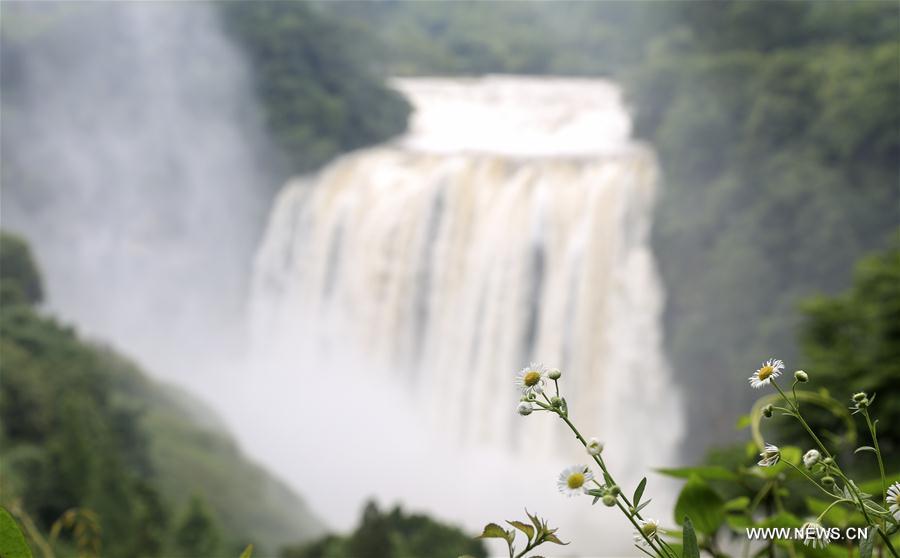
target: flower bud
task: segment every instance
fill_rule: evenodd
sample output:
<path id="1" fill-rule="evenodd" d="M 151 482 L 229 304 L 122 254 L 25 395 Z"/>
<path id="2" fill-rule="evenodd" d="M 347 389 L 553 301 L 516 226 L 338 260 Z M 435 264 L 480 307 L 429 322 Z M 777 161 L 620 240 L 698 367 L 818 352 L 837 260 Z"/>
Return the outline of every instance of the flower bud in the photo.
<path id="1" fill-rule="evenodd" d="M 803 383 L 808 382 L 809 378 L 807 373 L 803 370 L 799 370 L 794 373 L 795 380 L 801 383 Z"/>
<path id="2" fill-rule="evenodd" d="M 773 407 L 771 404 L 767 405 L 762 409 L 762 413 L 765 418 L 771 418 L 773 414 Z"/>
<path id="3" fill-rule="evenodd" d="M 605 506 L 611 507 L 615 506 L 616 502 L 616 497 L 611 494 L 607 494 L 602 497 L 602 501 Z"/>
<path id="4" fill-rule="evenodd" d="M 853 395 L 853 399 L 856 403 L 857 402 L 861 401 L 867 398 L 867 394 L 863 392 L 859 392 Z"/>
<path id="5" fill-rule="evenodd" d="M 531 404 L 527 402 L 520 402 L 517 408 L 518 413 L 523 416 L 529 415 L 533 412 L 533 408 Z"/>
<path id="6" fill-rule="evenodd" d="M 562 401 L 558 396 L 555 396 L 551 397 L 550 402 L 552 407 L 557 408 L 561 407 Z"/>
<path id="7" fill-rule="evenodd" d="M 829 457 L 825 457 L 821 462 L 825 465 L 830 465 L 833 463 L 833 459 Z"/>
<path id="8" fill-rule="evenodd" d="M 621 494 L 621 489 L 617 486 L 619 485 L 614 485 L 609 488 L 609 493 L 613 495 L 613 496 L 617 496 Z"/>
<path id="9" fill-rule="evenodd" d="M 870 403 L 869 399 L 865 398 L 863 398 L 863 399 L 856 402 L 856 406 L 860 409 L 864 409 L 868 407 Z"/>
<path id="10" fill-rule="evenodd" d="M 835 480 L 833 477 L 829 476 L 825 476 L 821 478 L 821 480 L 822 484 L 827 487 L 831 487 L 835 484 Z"/>
<path id="11" fill-rule="evenodd" d="M 821 454 L 815 449 L 812 449 L 805 453 L 802 459 L 804 465 L 807 469 L 811 469 L 813 466 L 819 462 L 821 458 Z"/>
<path id="12" fill-rule="evenodd" d="M 599 440 L 595 438 L 591 438 L 586 445 L 586 449 L 588 453 L 593 456 L 599 455 L 604 449 L 604 445 Z"/>
<path id="13" fill-rule="evenodd" d="M 536 400 L 536 396 L 533 392 L 529 392 L 526 397 L 528 401 L 534 401 Z"/>
<path id="14" fill-rule="evenodd" d="M 549 371 L 548 375 L 549 379 L 554 380 L 558 380 L 561 376 L 561 372 L 557 369 L 553 369 Z"/>

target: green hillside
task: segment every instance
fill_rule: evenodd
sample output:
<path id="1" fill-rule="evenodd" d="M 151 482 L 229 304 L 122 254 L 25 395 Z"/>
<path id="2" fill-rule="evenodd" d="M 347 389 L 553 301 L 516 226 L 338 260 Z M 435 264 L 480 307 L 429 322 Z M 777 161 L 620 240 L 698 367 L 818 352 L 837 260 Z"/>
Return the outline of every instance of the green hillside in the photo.
<path id="1" fill-rule="evenodd" d="M 256 543 L 258 556 L 273 552 L 282 544 L 307 540 L 322 533 L 323 527 L 298 495 L 243 455 L 229 434 L 219 427 L 214 416 L 188 394 L 150 379 L 133 363 L 109 348 L 81 340 L 74 329 L 41 313 L 34 305 L 40 300 L 40 280 L 23 241 L 4 233 L 0 239 L 0 270 L 2 298 L 0 313 L 0 421 L 0 456 L 0 504 L 24 511 L 44 536 L 68 509 L 85 508 L 97 513 L 102 534 L 102 547 L 104 556 L 191 556 L 196 548 L 206 548 L 215 554 L 237 555 L 248 542 Z M 63 535 L 61 556 L 73 544 Z M 188 540 L 185 533 L 206 539 L 200 542 Z M 206 523 L 203 529 L 194 528 L 200 516 Z"/>

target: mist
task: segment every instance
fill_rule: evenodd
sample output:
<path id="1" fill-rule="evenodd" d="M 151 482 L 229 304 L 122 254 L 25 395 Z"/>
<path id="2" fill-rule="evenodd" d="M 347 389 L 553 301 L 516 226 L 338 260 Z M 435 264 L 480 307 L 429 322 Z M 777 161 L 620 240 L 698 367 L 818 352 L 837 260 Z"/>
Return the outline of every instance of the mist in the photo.
<path id="1" fill-rule="evenodd" d="M 176 381 L 214 402 L 230 384 L 221 377 L 241 351 L 242 319 L 252 256 L 270 196 L 277 180 L 246 61 L 223 33 L 213 5 L 157 2 L 134 4 L 90 3 L 3 3 L 4 17 L 21 23 L 15 33 L 40 35 L 19 47 L 14 39 L 6 43 L 3 77 L 4 105 L 16 108 L 3 113 L 4 173 L 3 226 L 28 237 L 46 277 L 49 308 L 88 334 L 129 353 L 160 378 Z"/>
<path id="2" fill-rule="evenodd" d="M 620 556 L 633 552 L 628 500 L 613 500 L 629 518 L 603 516 L 615 483 L 628 496 L 645 476 L 654 502 L 644 511 L 678 539 L 684 505 L 717 508 L 700 543 L 730 551 L 738 514 L 749 525 L 770 520 L 761 510 L 786 509 L 800 519 L 816 510 L 801 497 L 780 499 L 804 477 L 755 467 L 759 435 L 801 447 L 794 432 L 773 421 L 751 431 L 758 392 L 745 384 L 762 359 L 776 357 L 808 370 L 818 394 L 877 389 L 881 405 L 896 387 L 890 310 L 895 260 L 874 258 L 897 226 L 897 21 L 888 3 L 590 3 L 252 2 L 12 2 L 2 2 L 2 159 L 3 431 L 3 504 L 48 532 L 67 509 L 98 509 L 112 556 L 131 556 L 152 538 L 147 556 L 236 555 L 252 541 L 259 555 L 345 555 L 375 532 L 400 556 L 419 539 L 454 555 L 485 555 L 473 537 L 488 523 L 523 517 L 525 508 L 549 520 L 572 546 L 539 550 L 542 555 Z M 555 479 L 565 467 L 594 461 L 560 418 L 570 414 L 585 436 L 605 443 L 599 499 L 563 497 Z M 544 409 L 514 384 L 515 373 L 531 362 L 562 370 L 561 388 L 547 380 Z M 211 543 L 203 552 L 179 539 L 207 517 Z M 876 341 L 865 347 L 834 341 L 850 329 Z M 374 499 L 386 514 L 359 519 Z M 405 523 L 399 508 L 424 515 Z"/>

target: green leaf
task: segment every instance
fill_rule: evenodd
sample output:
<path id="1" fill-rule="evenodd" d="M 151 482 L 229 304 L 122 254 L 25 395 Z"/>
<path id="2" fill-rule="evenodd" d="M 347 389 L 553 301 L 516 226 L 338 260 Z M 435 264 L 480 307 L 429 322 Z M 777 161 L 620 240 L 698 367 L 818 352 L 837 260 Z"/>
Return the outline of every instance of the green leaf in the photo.
<path id="1" fill-rule="evenodd" d="M 681 491 L 675 506 L 675 517 L 676 521 L 685 516 L 691 516 L 693 523 L 693 527 L 703 533 L 712 534 L 725 522 L 724 503 L 721 497 L 705 482 L 697 476 L 692 476 Z"/>
<path id="2" fill-rule="evenodd" d="M 746 496 L 741 496 L 728 501 L 724 505 L 725 511 L 730 512 L 741 512 L 747 509 L 750 502 L 750 498 Z"/>
<path id="3" fill-rule="evenodd" d="M 866 539 L 860 540 L 859 549 L 859 558 L 871 558 L 873 550 L 877 529 L 873 528 L 869 528 L 868 534 Z"/>
<path id="4" fill-rule="evenodd" d="M 877 454 L 877 450 L 873 447 L 869 446 L 861 446 L 854 451 L 854 453 L 858 453 L 862 451 L 869 451 Z"/>
<path id="5" fill-rule="evenodd" d="M 566 542 L 563 542 L 559 539 L 557 538 L 555 534 L 551 533 L 549 533 L 545 535 L 543 540 L 547 542 L 551 542 L 555 544 L 562 545 L 567 545 L 570 543 Z"/>
<path id="6" fill-rule="evenodd" d="M 683 558 L 700 558 L 700 553 L 698 544 L 692 521 L 688 516 L 684 516 L 683 523 Z"/>
<path id="7" fill-rule="evenodd" d="M 4 508 L 0 506 L 0 555 L 3 558 L 32 558 L 32 554 L 30 549 L 26 542 L 23 534 L 16 521 L 10 513 Z"/>
<path id="8" fill-rule="evenodd" d="M 526 534 L 529 541 L 534 537 L 535 529 L 533 526 L 519 521 L 507 521 L 507 523 Z"/>
<path id="9" fill-rule="evenodd" d="M 253 553 L 254 548 L 253 544 L 249 544 L 244 550 L 241 554 L 239 558 L 251 558 Z"/>
<path id="10" fill-rule="evenodd" d="M 497 538 L 508 539 L 508 533 L 505 529 L 498 525 L 494 523 L 490 523 L 485 526 L 483 532 L 478 538 Z"/>
<path id="11" fill-rule="evenodd" d="M 726 522 L 732 530 L 738 533 L 745 533 L 745 528 L 753 526 L 753 520 L 746 515 L 742 514 L 730 514 L 726 516 Z"/>
<path id="12" fill-rule="evenodd" d="M 540 519 L 536 514 L 532 515 L 525 509 L 526 515 L 535 527 L 536 531 L 541 532 L 543 527 L 542 523 Z"/>
<path id="13" fill-rule="evenodd" d="M 658 469 L 657 472 L 671 477 L 689 479 L 692 475 L 708 481 L 713 480 L 736 481 L 738 478 L 736 474 L 720 466 L 697 466 L 699 467 L 670 468 Z"/>
<path id="14" fill-rule="evenodd" d="M 638 505 L 646 487 L 647 479 L 645 476 L 639 483 L 634 493 L 632 502 L 634 506 Z"/>

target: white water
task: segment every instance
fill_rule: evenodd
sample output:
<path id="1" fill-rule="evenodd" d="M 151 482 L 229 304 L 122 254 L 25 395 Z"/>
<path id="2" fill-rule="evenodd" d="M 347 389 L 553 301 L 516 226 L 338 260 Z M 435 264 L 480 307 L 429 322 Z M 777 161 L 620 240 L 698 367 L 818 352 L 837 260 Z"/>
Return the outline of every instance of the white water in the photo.
<path id="1" fill-rule="evenodd" d="M 250 408 L 262 409 L 272 428 L 266 436 L 244 432 L 255 452 L 292 480 L 338 526 L 352 523 L 362 499 L 372 493 L 428 509 L 474 529 L 480 523 L 510 518 L 524 507 L 545 514 L 579 545 L 565 550 L 608 555 L 631 547 L 626 520 L 610 510 L 590 508 L 587 497 L 569 501 L 556 493 L 555 476 L 565 463 L 588 461 L 560 422 L 538 413 L 526 418 L 516 415 L 515 371 L 533 360 L 563 369 L 562 385 L 574 419 L 586 435 L 604 439 L 608 463 L 629 491 L 650 467 L 671 463 L 681 432 L 679 405 L 661 349 L 662 293 L 647 240 L 657 174 L 652 153 L 628 140 L 630 123 L 617 89 L 605 81 L 493 77 L 472 80 L 418 79 L 397 82 L 417 108 L 411 134 L 397 142 L 340 158 L 312 179 L 290 182 L 277 199 L 257 260 L 251 304 L 258 376 L 245 395 Z"/>

